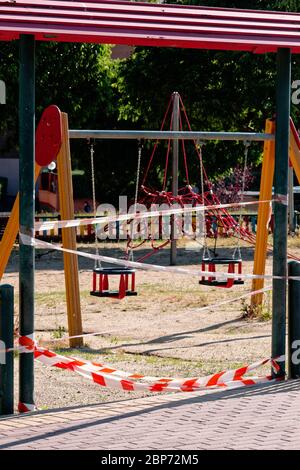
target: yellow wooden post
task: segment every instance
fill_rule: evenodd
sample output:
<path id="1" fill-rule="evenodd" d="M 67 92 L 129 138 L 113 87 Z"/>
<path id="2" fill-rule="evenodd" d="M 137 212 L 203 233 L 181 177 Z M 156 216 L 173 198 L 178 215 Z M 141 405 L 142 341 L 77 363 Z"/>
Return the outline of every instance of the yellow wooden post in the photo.
<path id="1" fill-rule="evenodd" d="M 268 202 L 259 204 L 255 252 L 253 274 L 261 275 L 265 275 L 265 268 L 267 252 L 268 236 L 268 222 L 270 215 L 270 206 Z M 272 191 L 275 163 L 275 141 L 265 141 L 264 148 L 259 201 L 272 200 Z M 264 286 L 264 279 L 254 279 L 252 283 L 252 291 L 261 290 Z M 251 301 L 251 305 L 253 306 L 262 305 L 263 294 L 261 293 L 252 296 Z M 266 125 L 265 132 L 275 134 L 275 121 L 267 120 Z"/>
<path id="2" fill-rule="evenodd" d="M 300 151 L 299 147 L 292 130 L 290 133 L 290 160 L 296 175 L 299 183 L 300 183 Z"/>
<path id="3" fill-rule="evenodd" d="M 60 207 L 60 212 L 62 220 L 70 219 L 74 219 L 74 208 L 71 163 L 69 140 L 68 117 L 66 113 L 62 113 L 62 146 L 57 158 L 58 182 L 59 199 Z M 78 260 L 75 254 L 64 253 L 64 261 L 65 279 L 69 336 L 82 335 L 82 325 L 80 301 L 78 265 Z M 63 247 L 72 250 L 76 250 L 76 227 L 62 229 L 62 235 Z M 79 347 L 83 345 L 83 338 L 75 338 L 70 340 L 70 347 Z"/>
<path id="4" fill-rule="evenodd" d="M 12 250 L 19 230 L 19 194 L 18 194 L 15 201 L 8 221 L 3 235 L 0 244 L 0 281 L 4 273 Z M 35 181 L 37 181 L 41 168 L 36 162 L 35 167 Z"/>

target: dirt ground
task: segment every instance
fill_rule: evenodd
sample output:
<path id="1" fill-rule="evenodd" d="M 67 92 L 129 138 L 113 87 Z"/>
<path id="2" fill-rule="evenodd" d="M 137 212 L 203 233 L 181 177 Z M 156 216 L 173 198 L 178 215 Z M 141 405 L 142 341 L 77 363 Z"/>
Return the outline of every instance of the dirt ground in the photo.
<path id="1" fill-rule="evenodd" d="M 181 242 L 178 251 L 178 266 L 184 266 L 194 272 L 194 276 L 181 274 L 138 271 L 137 279 L 138 296 L 117 300 L 90 296 L 93 261 L 79 257 L 79 270 L 82 316 L 84 333 L 101 333 L 93 337 L 89 336 L 84 339 L 84 348 L 75 351 L 68 349 L 68 341 L 56 341 L 67 333 L 67 322 L 62 253 L 55 252 L 48 254 L 38 250 L 36 261 L 36 338 L 40 344 L 61 352 L 107 363 L 124 370 L 158 376 L 199 376 L 249 363 L 270 356 L 271 332 L 271 293 L 265 296 L 264 321 L 242 319 L 243 302 L 233 300 L 251 290 L 251 280 L 230 289 L 215 288 L 199 285 L 197 272 L 200 268 L 201 254 L 198 246 L 191 242 Z M 39 408 L 51 408 L 129 398 L 126 392 L 111 391 L 86 382 L 75 374 L 57 369 L 51 369 L 36 363 L 36 401 Z M 16 286 L 16 323 L 18 307 L 18 251 L 16 247 L 3 281 Z M 242 246 L 243 268 L 244 273 L 251 273 L 253 266 L 253 247 Z M 166 248 L 149 259 L 148 263 L 168 266 L 170 250 Z M 119 244 L 104 244 L 100 252 L 107 256 L 122 257 L 123 251 Z M 219 255 L 231 256 L 233 241 L 222 239 Z M 294 253 L 300 255 L 297 238 L 290 241 Z M 93 252 L 93 245 L 79 245 L 78 250 Z M 230 298 L 232 303 L 219 307 L 214 305 Z M 271 273 L 272 257 L 268 256 L 267 272 Z M 137 259 L 145 251 L 140 249 L 136 255 Z M 204 311 L 205 306 L 212 306 Z M 251 302 L 248 296 L 246 303 Z"/>

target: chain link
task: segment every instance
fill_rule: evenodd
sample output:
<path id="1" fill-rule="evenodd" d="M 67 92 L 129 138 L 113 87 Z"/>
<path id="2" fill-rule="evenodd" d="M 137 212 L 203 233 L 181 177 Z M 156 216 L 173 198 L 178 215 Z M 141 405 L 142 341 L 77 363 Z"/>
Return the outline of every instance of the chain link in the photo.
<path id="1" fill-rule="evenodd" d="M 95 180 L 94 158 L 95 151 L 94 150 L 94 144 L 90 144 L 90 152 L 91 168 L 92 188 L 93 209 L 93 216 L 96 217 L 97 213 L 96 201 Z M 95 251 L 97 256 L 99 256 L 99 247 L 97 233 L 97 225 L 94 225 L 95 243 Z M 94 268 L 101 267 L 101 263 L 99 260 L 95 260 Z"/>

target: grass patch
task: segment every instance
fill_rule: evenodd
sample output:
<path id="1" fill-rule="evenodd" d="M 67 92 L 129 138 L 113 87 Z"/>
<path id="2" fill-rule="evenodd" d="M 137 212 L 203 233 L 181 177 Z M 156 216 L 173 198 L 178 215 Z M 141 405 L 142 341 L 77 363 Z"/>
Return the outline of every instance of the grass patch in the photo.
<path id="1" fill-rule="evenodd" d="M 267 292 L 264 297 L 263 303 L 260 305 L 253 305 L 248 303 L 243 299 L 241 303 L 242 305 L 241 312 L 242 310 L 242 318 L 249 320 L 257 320 L 263 322 L 269 321 L 272 317 L 271 304 L 271 297 L 269 292 Z"/>
<path id="2" fill-rule="evenodd" d="M 52 291 L 54 292 L 36 293 L 35 296 L 36 305 L 48 307 L 52 308 L 56 307 L 58 303 L 65 302 L 66 300 L 66 296 L 65 291 Z"/>

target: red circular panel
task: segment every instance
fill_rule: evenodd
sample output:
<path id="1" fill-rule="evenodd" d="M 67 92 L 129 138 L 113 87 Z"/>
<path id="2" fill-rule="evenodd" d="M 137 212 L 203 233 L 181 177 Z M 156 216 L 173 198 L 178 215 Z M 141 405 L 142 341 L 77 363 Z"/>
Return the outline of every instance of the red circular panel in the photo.
<path id="1" fill-rule="evenodd" d="M 61 113 L 58 107 L 53 104 L 45 109 L 37 127 L 35 143 L 36 147 L 36 154 L 35 159 L 37 164 L 41 166 L 47 166 L 54 160 L 55 160 L 62 144 L 62 134 Z"/>

